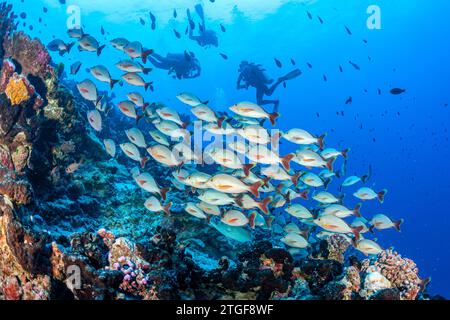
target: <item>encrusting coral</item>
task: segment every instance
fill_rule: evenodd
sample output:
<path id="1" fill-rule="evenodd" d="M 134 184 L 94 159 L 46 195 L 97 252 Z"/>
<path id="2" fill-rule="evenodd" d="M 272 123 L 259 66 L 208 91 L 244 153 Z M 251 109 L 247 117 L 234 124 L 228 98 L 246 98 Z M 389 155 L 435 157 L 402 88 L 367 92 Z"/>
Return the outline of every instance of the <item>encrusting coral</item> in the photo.
<path id="1" fill-rule="evenodd" d="M 19 105 L 24 102 L 28 101 L 34 93 L 34 89 L 26 78 L 22 76 L 20 76 L 15 72 L 11 78 L 10 78 L 5 90 L 5 93 L 12 105 Z"/>
<path id="2" fill-rule="evenodd" d="M 376 276 L 383 280 L 382 282 L 388 287 L 387 280 L 391 286 L 399 290 L 401 299 L 406 300 L 414 300 L 427 284 L 429 280 L 427 279 L 424 280 L 420 278 L 418 273 L 419 271 L 415 263 L 410 259 L 403 257 L 392 249 L 387 249 L 380 253 L 376 258 L 371 260 L 367 259 L 363 263 L 362 271 L 366 273 L 366 278 Z"/>

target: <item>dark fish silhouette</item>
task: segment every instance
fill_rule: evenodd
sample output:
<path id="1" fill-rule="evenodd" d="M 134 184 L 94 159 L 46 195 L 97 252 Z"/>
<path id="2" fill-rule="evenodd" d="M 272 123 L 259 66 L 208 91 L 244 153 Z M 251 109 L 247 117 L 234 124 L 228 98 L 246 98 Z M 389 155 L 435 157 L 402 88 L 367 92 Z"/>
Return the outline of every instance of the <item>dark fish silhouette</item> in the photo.
<path id="1" fill-rule="evenodd" d="M 343 69 L 341 65 L 339 65 L 339 69 L 342 74 L 343 70 Z"/>
<path id="2" fill-rule="evenodd" d="M 381 89 L 376 90 L 378 91 L 378 95 L 381 95 Z"/>
<path id="3" fill-rule="evenodd" d="M 220 55 L 224 60 L 228 60 L 228 56 L 226 54 L 220 53 Z"/>
<path id="4" fill-rule="evenodd" d="M 104 35 L 105 35 L 105 31 L 102 25 L 101 28 L 101 34 Z"/>
<path id="5" fill-rule="evenodd" d="M 351 96 L 346 100 L 345 104 L 347 105 L 352 104 L 353 100 Z"/>
<path id="6" fill-rule="evenodd" d="M 292 65 L 295 66 L 296 65 L 296 61 L 295 60 L 291 58 L 290 60 Z"/>
<path id="7" fill-rule="evenodd" d="M 74 63 L 70 66 L 70 71 L 71 75 L 76 75 L 80 69 L 82 64 L 80 61 L 78 61 Z"/>
<path id="8" fill-rule="evenodd" d="M 173 12 L 173 17 L 176 18 L 177 18 L 177 12 L 175 8 Z"/>
<path id="9" fill-rule="evenodd" d="M 313 18 L 311 13 L 308 11 L 307 12 L 308 17 L 311 21 L 312 19 Z"/>
<path id="10" fill-rule="evenodd" d="M 177 30 L 173 29 L 175 35 L 179 40 L 181 37 L 181 36 L 179 32 Z"/>
<path id="11" fill-rule="evenodd" d="M 282 63 L 276 58 L 274 58 L 275 64 L 276 62 L 277 67 L 282 68 Z"/>
<path id="12" fill-rule="evenodd" d="M 399 95 L 404 93 L 405 91 L 406 93 L 406 89 L 396 88 L 394 88 L 390 90 L 390 93 L 393 95 Z"/>
<path id="13" fill-rule="evenodd" d="M 151 13 L 153 12 L 149 12 L 150 17 L 151 21 L 151 29 L 154 30 L 156 29 L 156 17 Z"/>
<path id="14" fill-rule="evenodd" d="M 352 33 L 350 29 L 346 26 L 345 27 L 345 28 L 348 34 L 351 35 L 352 35 Z"/>
<path id="15" fill-rule="evenodd" d="M 326 75 L 324 73 L 323 78 L 323 79 L 326 83 L 328 80 L 328 79 Z"/>
<path id="16" fill-rule="evenodd" d="M 353 66 L 356 70 L 361 70 L 359 66 L 351 61 L 349 61 L 349 64 Z"/>
<path id="17" fill-rule="evenodd" d="M 140 21 L 141 25 L 145 25 L 145 20 L 144 22 L 143 18 L 140 18 Z"/>
<path id="18" fill-rule="evenodd" d="M 222 32 L 226 32 L 226 29 L 221 23 L 220 26 Z"/>
<path id="19" fill-rule="evenodd" d="M 312 65 L 311 64 L 307 62 L 308 63 L 306 63 L 309 68 L 312 69 Z"/>
<path id="20" fill-rule="evenodd" d="M 324 23 L 323 19 L 319 16 L 318 17 L 319 21 L 322 25 Z"/>

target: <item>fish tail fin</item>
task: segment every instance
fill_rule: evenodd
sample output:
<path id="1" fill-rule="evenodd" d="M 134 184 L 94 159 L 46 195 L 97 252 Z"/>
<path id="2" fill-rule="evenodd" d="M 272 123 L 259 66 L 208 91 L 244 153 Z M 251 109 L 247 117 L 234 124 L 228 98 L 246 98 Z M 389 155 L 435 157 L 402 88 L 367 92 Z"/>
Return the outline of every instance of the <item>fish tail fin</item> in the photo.
<path id="1" fill-rule="evenodd" d="M 326 164 L 327 169 L 331 172 L 334 172 L 333 166 L 335 161 L 336 161 L 336 158 L 331 158 L 333 159 L 328 160 Z"/>
<path id="2" fill-rule="evenodd" d="M 290 205 L 291 203 L 290 194 L 292 193 L 289 191 L 287 191 L 285 195 L 283 195 L 284 198 L 287 204 Z"/>
<path id="3" fill-rule="evenodd" d="M 170 210 L 173 204 L 174 203 L 170 202 L 168 204 L 163 206 L 163 211 L 168 215 L 170 215 Z"/>
<path id="4" fill-rule="evenodd" d="M 266 220 L 266 224 L 269 229 L 272 227 L 272 224 L 274 220 L 274 217 L 273 216 L 269 216 L 264 220 Z"/>
<path id="5" fill-rule="evenodd" d="M 147 107 L 151 106 L 150 105 L 149 103 L 144 103 L 142 107 L 142 110 L 145 111 Z"/>
<path id="6" fill-rule="evenodd" d="M 255 222 L 257 215 L 257 213 L 256 212 L 252 212 L 249 217 L 248 220 L 249 218 L 249 225 L 253 230 L 255 227 Z"/>
<path id="7" fill-rule="evenodd" d="M 145 158 L 142 158 L 140 162 L 141 164 L 141 168 L 144 169 L 146 165 L 146 164 L 149 159 L 148 157 L 143 157 Z"/>
<path id="8" fill-rule="evenodd" d="M 303 200 L 308 200 L 309 190 L 305 190 L 299 194 L 300 198 L 305 199 Z"/>
<path id="9" fill-rule="evenodd" d="M 385 195 L 386 195 L 388 191 L 387 189 L 383 189 L 383 190 L 377 193 L 378 198 L 381 204 L 382 203 L 384 202 Z"/>
<path id="10" fill-rule="evenodd" d="M 151 92 L 152 91 L 154 90 L 153 87 L 153 82 L 147 82 L 149 83 L 145 83 L 144 87 L 146 92 L 150 87 Z"/>
<path id="11" fill-rule="evenodd" d="M 343 194 L 342 192 L 338 197 L 339 203 L 342 204 L 343 204 L 345 196 L 344 192 Z"/>
<path id="12" fill-rule="evenodd" d="M 184 122 L 183 122 L 181 126 L 184 130 L 185 129 L 189 126 L 190 122 L 188 121 Z"/>
<path id="13" fill-rule="evenodd" d="M 299 171 L 298 173 L 297 173 L 292 176 L 291 175 L 291 180 L 295 187 L 296 186 L 297 186 L 299 178 L 300 178 L 301 174 Z"/>
<path id="14" fill-rule="evenodd" d="M 227 119 L 225 118 L 227 117 L 223 116 L 218 118 L 218 122 L 217 123 L 220 128 L 222 128 L 223 122 Z"/>
<path id="15" fill-rule="evenodd" d="M 205 100 L 207 101 L 202 102 L 202 104 L 207 105 L 208 105 L 210 101 L 209 100 Z"/>
<path id="16" fill-rule="evenodd" d="M 113 86 L 119 82 L 119 80 L 116 80 L 112 79 L 110 83 L 110 88 L 111 90 L 115 87 Z"/>
<path id="17" fill-rule="evenodd" d="M 295 154 L 293 153 L 287 155 L 281 159 L 281 162 L 284 168 L 288 171 L 290 170 L 290 164 L 291 160 L 295 157 Z"/>
<path id="18" fill-rule="evenodd" d="M 150 49 L 145 51 L 142 54 L 141 59 L 142 57 L 142 62 L 145 64 L 147 61 L 147 57 L 155 52 L 153 51 L 155 50 Z"/>
<path id="19" fill-rule="evenodd" d="M 154 69 L 150 68 L 143 68 L 142 71 L 145 75 L 147 75 Z"/>
<path id="20" fill-rule="evenodd" d="M 276 112 L 269 114 L 269 119 L 273 127 L 276 123 L 277 118 L 281 117 L 280 116 L 280 113 Z"/>
<path id="21" fill-rule="evenodd" d="M 259 202 L 258 201 L 258 206 L 267 216 L 269 213 L 268 205 L 272 202 L 273 198 L 272 197 L 268 197 Z"/>
<path id="22" fill-rule="evenodd" d="M 259 192 L 259 188 L 262 186 L 262 182 L 260 181 L 258 181 L 249 187 L 249 191 L 256 197 L 259 198 L 260 194 Z"/>
<path id="23" fill-rule="evenodd" d="M 140 121 L 144 116 L 143 113 L 142 115 L 138 115 L 136 118 L 136 125 L 138 125 Z"/>
<path id="24" fill-rule="evenodd" d="M 300 231 L 300 235 L 304 237 L 307 241 L 309 237 L 311 232 L 311 229 L 307 228 L 309 229 L 304 229 Z"/>
<path id="25" fill-rule="evenodd" d="M 243 208 L 243 194 L 238 195 L 235 199 L 234 198 L 236 204 L 241 208 Z"/>
<path id="26" fill-rule="evenodd" d="M 368 229 L 369 229 L 369 232 L 373 234 L 374 232 L 375 225 L 370 225 Z"/>
<path id="27" fill-rule="evenodd" d="M 255 166 L 255 164 L 253 163 L 251 164 L 247 164 L 243 166 L 243 169 L 245 177 L 248 177 L 250 173 L 250 170 L 254 168 Z"/>
<path id="28" fill-rule="evenodd" d="M 262 186 L 264 187 L 268 185 L 271 180 L 271 179 L 270 177 L 266 177 L 262 180 L 263 182 Z"/>
<path id="29" fill-rule="evenodd" d="M 68 44 L 67 47 L 67 53 L 71 53 L 70 52 L 75 43 L 73 42 L 72 42 Z"/>
<path id="30" fill-rule="evenodd" d="M 104 45 L 100 46 L 97 50 L 97 56 L 100 56 L 102 52 L 106 46 Z"/>
<path id="31" fill-rule="evenodd" d="M 160 188 L 160 192 L 161 198 L 165 201 L 167 198 L 167 193 L 172 189 L 168 188 L 162 188 L 161 190 Z"/>
<path id="32" fill-rule="evenodd" d="M 362 203 L 360 203 L 356 205 L 353 211 L 354 215 L 358 217 L 362 217 L 361 213 L 360 212 L 361 206 L 362 208 Z"/>
<path id="33" fill-rule="evenodd" d="M 431 281 L 431 277 L 427 277 L 429 278 L 423 279 L 421 280 L 419 284 L 420 290 L 420 292 L 424 292 L 426 289 L 426 288 Z"/>
<path id="34" fill-rule="evenodd" d="M 341 152 L 342 156 L 346 159 L 348 159 L 348 154 L 350 150 L 348 147 L 347 149 L 346 149 Z"/>
<path id="35" fill-rule="evenodd" d="M 405 219 L 400 219 L 400 220 L 393 222 L 395 229 L 399 232 L 401 232 L 401 225 L 403 224 L 404 220 Z"/>
<path id="36" fill-rule="evenodd" d="M 330 179 L 328 179 L 324 181 L 324 189 L 327 190 L 328 190 L 328 187 L 332 180 Z M 341 192 L 341 189 L 340 190 Z"/>
<path id="37" fill-rule="evenodd" d="M 363 229 L 363 226 L 357 226 L 359 227 L 352 228 L 352 231 L 355 237 L 355 241 L 358 241 L 360 238 L 360 234 Z"/>
<path id="38" fill-rule="evenodd" d="M 317 143 L 320 149 L 324 149 L 325 143 L 325 139 L 327 135 L 328 134 L 324 134 L 322 135 L 317 139 Z"/>

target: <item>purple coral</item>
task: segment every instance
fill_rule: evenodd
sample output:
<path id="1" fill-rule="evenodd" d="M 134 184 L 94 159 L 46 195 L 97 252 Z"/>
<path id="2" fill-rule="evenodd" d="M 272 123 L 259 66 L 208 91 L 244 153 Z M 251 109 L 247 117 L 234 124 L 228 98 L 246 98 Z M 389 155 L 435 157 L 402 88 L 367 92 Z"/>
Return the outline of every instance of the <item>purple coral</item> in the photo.
<path id="1" fill-rule="evenodd" d="M 14 23 L 14 14 L 12 11 L 12 4 L 8 4 L 5 2 L 1 2 L 0 5 L 0 41 L 6 37 L 9 34 L 15 30 L 17 26 L 18 25 Z M 4 53 L 2 48 L 4 47 L 0 46 L 0 57 L 2 57 Z"/>
<path id="2" fill-rule="evenodd" d="M 42 79 L 46 78 L 48 74 L 52 72 L 52 67 L 50 66 L 51 58 L 45 46 L 41 43 L 39 39 L 32 39 L 22 32 L 17 32 L 5 38 L 3 44 L 6 58 L 12 58 L 20 64 L 22 68 L 22 74 L 27 75 L 31 74 L 31 75 L 39 77 Z"/>

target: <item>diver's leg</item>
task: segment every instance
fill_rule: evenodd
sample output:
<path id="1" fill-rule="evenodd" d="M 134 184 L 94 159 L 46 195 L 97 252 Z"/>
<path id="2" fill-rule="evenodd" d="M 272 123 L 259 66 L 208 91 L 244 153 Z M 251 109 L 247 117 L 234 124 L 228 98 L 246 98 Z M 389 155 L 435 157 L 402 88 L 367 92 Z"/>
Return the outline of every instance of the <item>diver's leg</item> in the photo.
<path id="1" fill-rule="evenodd" d="M 204 12 L 203 8 L 201 4 L 199 4 L 195 6 L 195 9 L 202 22 L 203 30 L 205 30 L 205 19 Z"/>
<path id="2" fill-rule="evenodd" d="M 257 104 L 260 106 L 268 105 L 272 104 L 274 107 L 273 112 L 278 112 L 279 106 L 279 100 L 266 100 L 264 99 L 265 91 L 264 91 L 261 89 L 257 89 Z"/>
<path id="3" fill-rule="evenodd" d="M 166 70 L 170 69 L 170 66 L 165 62 L 158 60 L 154 58 L 154 55 L 150 55 L 152 56 L 148 56 L 147 59 L 157 68 Z"/>
<path id="4" fill-rule="evenodd" d="M 264 91 L 264 95 L 268 96 L 272 96 L 272 95 L 279 85 L 285 81 L 281 79 L 279 79 L 270 87 L 266 87 Z"/>
<path id="5" fill-rule="evenodd" d="M 277 113 L 279 110 L 279 100 L 262 100 L 260 104 L 259 105 L 261 106 L 268 105 L 272 104 L 273 106 L 273 113 Z"/>

